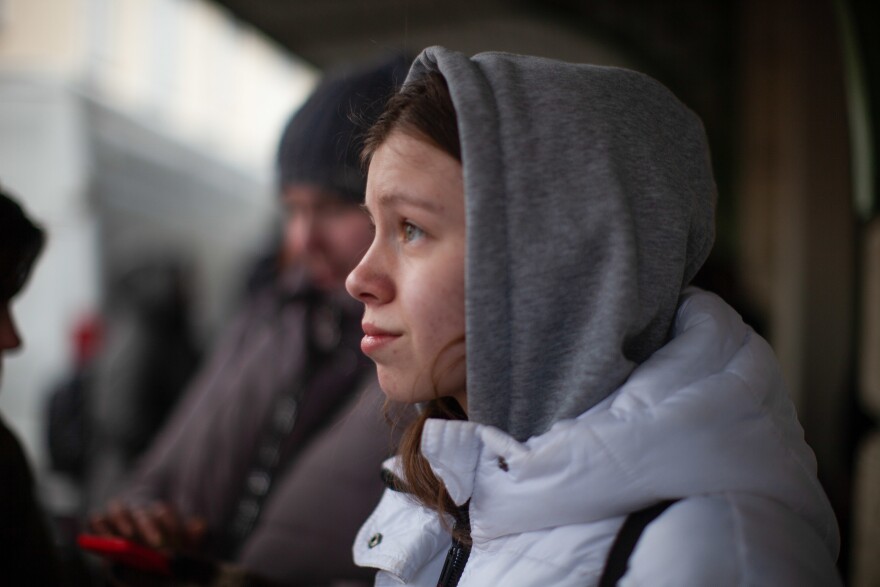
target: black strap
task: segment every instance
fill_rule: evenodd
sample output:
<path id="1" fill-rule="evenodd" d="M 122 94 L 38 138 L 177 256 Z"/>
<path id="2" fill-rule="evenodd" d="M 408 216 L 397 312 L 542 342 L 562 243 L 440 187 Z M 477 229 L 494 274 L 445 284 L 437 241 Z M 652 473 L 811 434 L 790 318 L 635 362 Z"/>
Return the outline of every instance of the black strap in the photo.
<path id="1" fill-rule="evenodd" d="M 307 329 L 303 372 L 290 382 L 279 375 L 278 380 L 281 386 L 277 391 L 260 432 L 257 444 L 237 499 L 232 508 L 221 538 L 218 550 L 224 558 L 232 558 L 256 526 L 274 482 L 300 451 L 302 446 L 291 447 L 286 453 L 283 448 L 298 419 L 300 403 L 304 393 L 327 358 L 327 354 L 338 341 L 334 339 L 323 348 L 319 343 L 319 339 L 328 337 L 325 333 L 318 332 L 314 319 L 317 313 L 324 310 L 313 293 L 308 292 L 283 299 L 276 308 L 276 328 L 285 327 L 280 315 L 286 303 L 306 303 L 305 325 Z M 329 321 L 338 330 L 341 316 L 338 312 Z M 324 416 L 326 422 L 336 410 Z"/>
<path id="2" fill-rule="evenodd" d="M 629 559 L 645 528 L 668 508 L 679 500 L 666 500 L 629 514 L 618 533 L 609 553 L 598 587 L 614 587 L 627 571 Z"/>

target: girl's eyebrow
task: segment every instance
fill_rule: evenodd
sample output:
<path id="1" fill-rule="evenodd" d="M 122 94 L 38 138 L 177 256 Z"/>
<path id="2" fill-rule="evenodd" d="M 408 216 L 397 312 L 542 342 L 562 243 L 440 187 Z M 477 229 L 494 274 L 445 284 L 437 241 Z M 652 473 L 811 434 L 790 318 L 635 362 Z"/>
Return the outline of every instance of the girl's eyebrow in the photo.
<path id="1" fill-rule="evenodd" d="M 421 208 L 431 212 L 437 213 L 442 212 L 443 207 L 433 202 L 400 193 L 382 193 L 377 199 L 379 204 L 386 205 L 405 204 Z"/>

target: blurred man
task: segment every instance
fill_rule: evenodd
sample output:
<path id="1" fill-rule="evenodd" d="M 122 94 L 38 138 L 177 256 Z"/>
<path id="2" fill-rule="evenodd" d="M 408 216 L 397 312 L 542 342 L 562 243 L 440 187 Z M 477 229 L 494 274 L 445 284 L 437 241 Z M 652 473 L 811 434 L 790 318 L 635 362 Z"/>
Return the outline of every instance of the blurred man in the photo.
<path id="1" fill-rule="evenodd" d="M 57 562 L 45 521 L 34 494 L 34 480 L 19 441 L 0 419 L 0 566 L 4 583 L 12 585 L 59 585 L 60 579 Z M 25 214 L 20 206 L 0 190 L 0 376 L 2 376 L 3 356 L 8 351 L 18 348 L 23 344 L 10 308 L 12 300 L 22 289 L 43 246 L 44 234 Z"/>
<path id="2" fill-rule="evenodd" d="M 215 350 L 163 430 L 136 469 L 125 492 L 91 520 L 92 531 L 125 536 L 159 548 L 189 549 L 231 562 L 282 584 L 333 585 L 371 582 L 372 576 L 352 564 L 350 546 L 358 527 L 378 499 L 383 487 L 375 472 L 393 445 L 381 416 L 382 396 L 375 384 L 373 370 L 359 351 L 360 309 L 343 291 L 344 279 L 371 241 L 371 224 L 361 209 L 365 181 L 359 163 L 361 125 L 371 123 L 405 74 L 405 61 L 396 59 L 381 66 L 329 76 L 290 121 L 283 134 L 278 154 L 279 190 L 286 213 L 283 243 L 270 272 L 255 284 L 241 314 L 230 323 Z"/>

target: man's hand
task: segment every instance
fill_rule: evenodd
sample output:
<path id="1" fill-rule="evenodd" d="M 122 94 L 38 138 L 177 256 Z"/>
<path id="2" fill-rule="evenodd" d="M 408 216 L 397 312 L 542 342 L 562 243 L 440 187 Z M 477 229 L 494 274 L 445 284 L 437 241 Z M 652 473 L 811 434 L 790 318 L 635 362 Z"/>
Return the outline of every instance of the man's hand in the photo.
<path id="1" fill-rule="evenodd" d="M 100 535 L 118 536 L 157 549 L 192 551 L 198 549 L 204 538 L 206 530 L 205 520 L 198 517 L 183 519 L 171 505 L 160 502 L 144 507 L 131 507 L 119 501 L 113 501 L 108 506 L 107 511 L 90 516 L 89 530 Z"/>

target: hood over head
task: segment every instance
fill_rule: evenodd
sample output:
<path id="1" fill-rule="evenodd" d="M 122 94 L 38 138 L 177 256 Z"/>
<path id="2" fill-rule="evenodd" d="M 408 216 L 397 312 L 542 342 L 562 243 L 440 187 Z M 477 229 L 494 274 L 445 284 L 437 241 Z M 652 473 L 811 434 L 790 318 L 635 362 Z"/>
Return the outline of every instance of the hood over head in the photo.
<path id="1" fill-rule="evenodd" d="M 704 262 L 713 244 L 715 191 L 705 133 L 699 118 L 662 85 L 645 75 L 619 68 L 577 64 L 502 53 L 484 53 L 471 57 L 440 47 L 425 49 L 411 66 L 408 81 L 436 70 L 445 77 L 457 113 L 463 165 L 467 230 L 466 311 L 468 417 L 472 421 L 501 428 L 519 441 L 543 433 L 559 420 L 576 417 L 605 398 L 626 380 L 632 370 L 666 342 L 681 292 Z"/>

